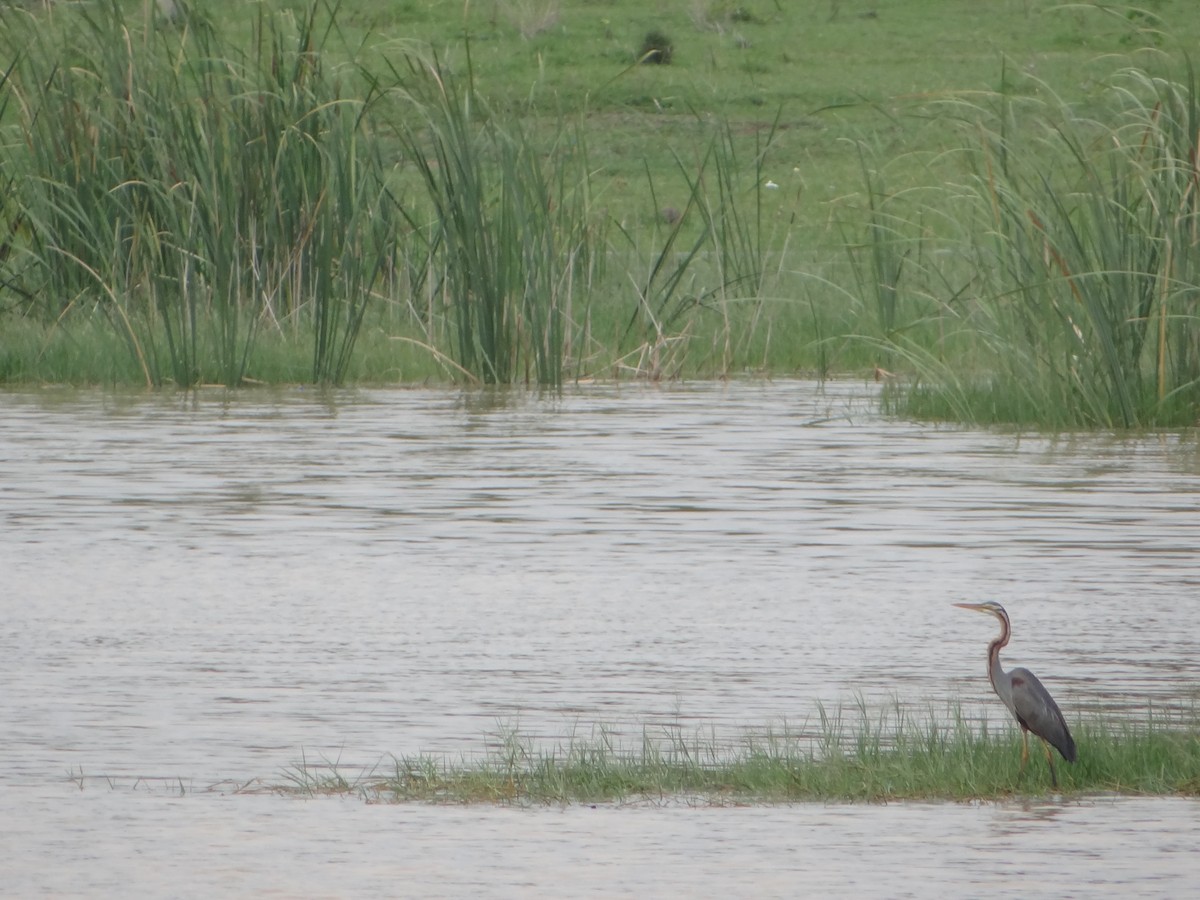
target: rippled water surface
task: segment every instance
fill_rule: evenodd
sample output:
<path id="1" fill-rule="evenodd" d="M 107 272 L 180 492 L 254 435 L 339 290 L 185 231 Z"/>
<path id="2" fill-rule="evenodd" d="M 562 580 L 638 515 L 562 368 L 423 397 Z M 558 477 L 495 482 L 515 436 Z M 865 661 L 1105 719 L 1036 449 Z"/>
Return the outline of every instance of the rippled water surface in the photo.
<path id="1" fill-rule="evenodd" d="M 55 392 L 0 394 L 0 845 L 0 895 L 106 895 L 141 885 L 145 895 L 420 896 L 501 895 L 802 896 L 804 889 L 883 896 L 1070 894 L 1174 895 L 1199 880 L 1200 805 L 1190 801 L 1111 800 L 1041 806 L 509 809 L 369 806 L 357 801 L 240 796 L 206 787 L 257 778 L 272 782 L 304 756 L 365 770 L 397 753 L 479 754 L 505 729 L 551 743 L 577 730 L 697 729 L 719 741 L 759 728 L 804 728 L 819 702 L 964 708 L 1002 718 L 985 678 L 984 653 L 995 623 L 951 608 L 956 599 L 1001 599 L 1015 622 L 1006 663 L 1034 668 L 1070 716 L 1098 707 L 1118 712 L 1195 704 L 1200 673 L 1200 451 L 1195 435 L 1034 437 L 918 425 L 879 418 L 863 387 L 791 383 L 680 387 L 586 387 L 555 397 L 414 390 L 322 396 L 300 392 L 153 398 Z"/>

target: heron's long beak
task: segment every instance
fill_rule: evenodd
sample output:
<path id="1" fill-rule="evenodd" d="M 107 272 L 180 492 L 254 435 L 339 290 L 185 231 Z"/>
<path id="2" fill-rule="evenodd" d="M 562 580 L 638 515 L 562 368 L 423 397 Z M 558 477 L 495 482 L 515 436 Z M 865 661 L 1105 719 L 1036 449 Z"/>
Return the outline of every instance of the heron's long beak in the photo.
<path id="1" fill-rule="evenodd" d="M 978 603 L 953 603 L 952 605 L 959 608 L 982 612 L 991 612 L 991 610 L 987 608 L 982 604 Z"/>

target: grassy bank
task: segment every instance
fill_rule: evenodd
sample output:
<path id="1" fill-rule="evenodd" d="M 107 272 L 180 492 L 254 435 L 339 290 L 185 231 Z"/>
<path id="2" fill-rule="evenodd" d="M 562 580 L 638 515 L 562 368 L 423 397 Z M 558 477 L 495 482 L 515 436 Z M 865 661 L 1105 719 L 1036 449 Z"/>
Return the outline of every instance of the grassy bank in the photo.
<path id="1" fill-rule="evenodd" d="M 915 722 L 883 717 L 850 723 L 823 715 L 821 726 L 814 734 L 762 733 L 736 747 L 720 746 L 698 735 L 690 739 L 649 729 L 635 746 L 601 729 L 551 749 L 540 749 L 512 734 L 484 758 L 456 762 L 432 757 L 401 759 L 370 773 L 347 774 L 332 766 L 303 763 L 288 772 L 280 790 L 305 794 L 356 794 L 375 801 L 452 803 L 580 803 L 642 800 L 729 803 L 807 801 L 982 800 L 1053 793 L 1041 747 L 1032 747 L 1029 767 L 1020 773 L 1020 733 L 1006 724 L 994 729 L 960 720 Z M 1080 757 L 1075 765 L 1056 760 L 1061 795 L 1111 794 L 1200 796 L 1200 723 L 1192 716 L 1155 716 L 1141 723 L 1090 718 L 1074 726 Z"/>
<path id="2" fill-rule="evenodd" d="M 791 4 L 705 0 L 652 7 L 627 0 L 467 3 L 401 2 L 161 4 L 138 0 L 5 5 L 0 22 L 6 68 L 0 95 L 0 381 L 167 385 L 440 381 L 556 385 L 577 378 L 719 378 L 750 374 L 895 374 L 885 401 L 897 414 L 1060 428 L 1186 426 L 1200 419 L 1200 283 L 1195 152 L 1200 91 L 1187 59 L 1200 28 L 1184 0 L 1159 0 L 1145 8 L 1014 0 L 990 5 L 954 0 L 881 8 L 867 1 Z"/>

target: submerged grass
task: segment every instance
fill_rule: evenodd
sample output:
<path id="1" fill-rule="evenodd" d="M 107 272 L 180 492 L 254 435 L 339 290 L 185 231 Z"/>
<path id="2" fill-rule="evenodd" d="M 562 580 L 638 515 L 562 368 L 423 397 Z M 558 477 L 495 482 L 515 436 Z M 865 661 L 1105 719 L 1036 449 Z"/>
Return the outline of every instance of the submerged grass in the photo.
<path id="1" fill-rule="evenodd" d="M 337 766 L 301 764 L 287 772 L 280 790 L 305 794 L 355 793 L 373 801 L 450 803 L 574 803 L 640 801 L 759 803 L 799 801 L 984 800 L 1053 792 L 1043 756 L 1032 747 L 1029 767 L 1020 772 L 1020 732 L 1006 725 L 998 729 L 954 715 L 947 723 L 930 717 L 919 723 L 900 714 L 871 717 L 863 710 L 853 725 L 822 710 L 820 729 L 810 733 L 769 732 L 748 736 L 735 748 L 698 735 L 686 740 L 676 730 L 663 733 L 648 728 L 634 745 L 604 727 L 551 748 L 540 748 L 517 734 L 509 734 L 482 759 L 454 761 L 429 756 L 395 759 L 390 772 L 375 771 L 348 778 Z M 1085 719 L 1074 728 L 1080 757 L 1074 766 L 1058 760 L 1059 791 L 1063 795 L 1107 794 L 1200 796 L 1200 724 L 1195 715 L 1153 714 L 1143 722 Z"/>

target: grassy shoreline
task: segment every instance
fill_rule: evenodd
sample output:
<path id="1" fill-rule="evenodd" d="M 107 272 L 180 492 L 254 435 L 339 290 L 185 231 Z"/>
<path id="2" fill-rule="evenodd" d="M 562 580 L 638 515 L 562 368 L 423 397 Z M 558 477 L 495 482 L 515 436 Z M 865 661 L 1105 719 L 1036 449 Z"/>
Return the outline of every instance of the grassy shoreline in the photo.
<path id="1" fill-rule="evenodd" d="M 1041 748 L 1032 745 L 1029 767 L 1020 773 L 1020 737 L 1015 727 L 979 728 L 961 720 L 890 725 L 875 720 L 849 725 L 826 719 L 817 735 L 762 734 L 733 749 L 698 737 L 687 740 L 645 734 L 640 746 L 623 746 L 605 731 L 550 748 L 540 748 L 511 734 L 482 759 L 452 759 L 430 756 L 398 758 L 369 772 L 348 774 L 332 764 L 304 761 L 284 773 L 284 781 L 265 788 L 294 796 L 351 795 L 375 802 L 562 804 L 644 801 L 755 804 L 794 802 L 983 801 L 1055 794 L 1065 798 L 1105 795 L 1200 797 L 1200 722 L 1193 716 L 1165 717 L 1157 713 L 1141 723 L 1089 717 L 1074 727 L 1080 757 L 1074 766 L 1057 759 L 1059 790 L 1052 789 Z"/>
<path id="2" fill-rule="evenodd" d="M 1152 11 L 1096 4 L 1006 3 L 989 8 L 986 25 L 973 2 L 943 0 L 901 9 L 834 3 L 822 10 L 775 3 L 701 2 L 654 12 L 632 1 L 471 4 L 407 2 L 385 12 L 361 0 L 209 6 L 168 21 L 147 0 L 101 0 L 87 4 L 6 6 L 0 42 L 13 56 L 0 87 L 0 382 L 179 386 L 297 382 L 378 384 L 438 380 L 554 387 L 578 378 L 725 378 L 748 374 L 897 374 L 884 408 L 902 415 L 1059 428 L 1190 426 L 1200 419 L 1200 208 L 1194 163 L 1200 84 L 1185 52 L 1200 31 L 1185 3 L 1160 0 Z M 636 48 L 651 29 L 671 36 L 670 65 L 638 65 Z"/>

